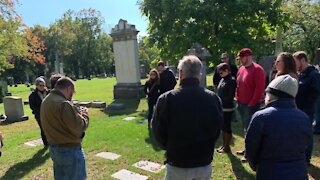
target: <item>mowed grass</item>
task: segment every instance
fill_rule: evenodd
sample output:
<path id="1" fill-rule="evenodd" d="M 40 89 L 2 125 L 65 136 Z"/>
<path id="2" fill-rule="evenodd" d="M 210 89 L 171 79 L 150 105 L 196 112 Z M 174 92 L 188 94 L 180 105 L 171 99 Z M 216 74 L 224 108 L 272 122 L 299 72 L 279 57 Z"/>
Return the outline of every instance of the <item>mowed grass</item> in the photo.
<path id="1" fill-rule="evenodd" d="M 156 174 L 141 170 L 131 165 L 141 160 L 148 160 L 160 163 L 164 161 L 164 152 L 157 147 L 155 142 L 148 131 L 147 124 L 142 124 L 138 122 L 147 116 L 147 104 L 146 99 L 136 100 L 113 100 L 113 87 L 116 83 L 114 78 L 96 79 L 90 80 L 80 80 L 76 81 L 76 93 L 73 99 L 80 100 L 100 100 L 105 101 L 109 104 L 116 102 L 120 102 L 125 104 L 125 110 L 119 111 L 111 111 L 103 109 L 90 109 L 90 126 L 87 131 L 83 142 L 86 158 L 88 179 L 113 179 L 110 175 L 122 169 L 127 169 L 134 172 L 149 176 L 149 179 L 163 179 L 165 171 Z M 25 114 L 29 116 L 29 120 L 27 121 L 10 124 L 0 124 L 0 131 L 4 134 L 5 140 L 5 145 L 3 151 L 3 157 L 0 158 L 0 179 L 53 179 L 53 174 L 52 163 L 48 151 L 40 147 L 30 148 L 23 145 L 26 141 L 40 138 L 39 128 L 34 118 L 28 105 L 24 106 Z M 247 163 L 241 163 L 240 157 L 233 155 L 223 155 L 215 153 L 213 163 L 213 170 L 212 179 L 254 179 L 254 173 L 249 167 Z M 310 173 L 310 179 L 320 179 L 320 136 L 314 136 L 315 145 L 312 163 L 314 166 L 309 167 Z M 243 136 L 240 122 L 233 122 L 234 139 L 231 150 L 235 151 L 243 148 Z M 9 90 L 15 96 L 23 97 L 23 100 L 27 100 L 31 89 L 22 84 L 17 87 L 10 87 Z M 106 160 L 95 156 L 95 154 L 102 151 L 109 151 L 122 155 L 119 159 L 112 161 Z M 133 116 L 137 118 L 132 121 L 123 121 L 122 119 L 129 116 Z M 208 76 L 208 85 L 212 85 L 212 76 Z M 0 113 L 4 113 L 3 104 L 0 104 Z M 215 147 L 218 147 L 221 143 L 220 139 Z M 142 79 L 142 84 L 146 81 Z"/>

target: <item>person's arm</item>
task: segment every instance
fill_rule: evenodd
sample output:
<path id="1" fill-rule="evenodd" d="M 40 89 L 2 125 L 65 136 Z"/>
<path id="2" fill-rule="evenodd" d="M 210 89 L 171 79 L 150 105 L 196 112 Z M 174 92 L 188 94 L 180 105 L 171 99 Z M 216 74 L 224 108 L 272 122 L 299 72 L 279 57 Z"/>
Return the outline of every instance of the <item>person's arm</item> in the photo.
<path id="1" fill-rule="evenodd" d="M 89 119 L 87 114 L 85 115 L 79 111 L 76 107 L 72 105 L 68 102 L 66 100 L 61 106 L 61 114 L 63 122 L 64 122 L 69 130 L 78 137 L 81 137 L 84 131 L 85 131 L 89 124 Z"/>
<path id="2" fill-rule="evenodd" d="M 31 93 L 29 96 L 29 104 L 30 108 L 32 111 L 33 114 L 36 108 L 35 105 L 35 100 L 34 93 Z"/>
<path id="3" fill-rule="evenodd" d="M 257 68 L 255 71 L 254 77 L 254 81 L 255 85 L 254 94 L 248 105 L 250 107 L 248 108 L 253 107 L 258 104 L 261 100 L 263 96 L 265 87 L 265 73 L 263 69 L 261 68 Z"/>
<path id="4" fill-rule="evenodd" d="M 144 86 L 144 91 L 147 96 L 148 94 L 148 88 L 149 84 L 147 80 Z"/>
<path id="5" fill-rule="evenodd" d="M 167 114 L 168 114 L 166 100 L 166 96 L 160 96 L 158 99 L 155 109 L 151 124 L 152 124 L 152 129 L 154 136 L 157 141 L 159 145 L 162 149 L 166 149 L 167 139 L 167 123 L 168 119 Z"/>
<path id="6" fill-rule="evenodd" d="M 263 125 L 260 118 L 256 113 L 253 117 L 251 122 L 248 128 L 248 130 L 245 137 L 245 156 L 251 168 L 255 171 L 259 160 L 258 158 L 259 158 L 260 151 L 262 144 L 262 137 Z"/>
<path id="7" fill-rule="evenodd" d="M 174 89 L 175 85 L 176 87 L 177 82 L 175 78 L 175 76 L 173 72 L 169 70 L 170 74 L 169 78 L 170 84 L 171 87 L 169 88 Z"/>

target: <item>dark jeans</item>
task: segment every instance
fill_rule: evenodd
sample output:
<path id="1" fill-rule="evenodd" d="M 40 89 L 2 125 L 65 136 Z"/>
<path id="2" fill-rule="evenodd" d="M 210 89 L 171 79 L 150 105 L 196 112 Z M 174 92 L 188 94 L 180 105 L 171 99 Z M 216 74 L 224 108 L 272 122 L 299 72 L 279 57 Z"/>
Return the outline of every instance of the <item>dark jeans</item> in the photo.
<path id="1" fill-rule="evenodd" d="M 313 136 L 311 136 L 312 140 L 309 144 L 306 150 L 306 159 L 307 163 L 310 163 L 312 155 L 313 145 Z M 313 114 L 307 114 L 309 118 L 311 125 L 313 121 L 313 116 L 314 118 Z"/>
<path id="2" fill-rule="evenodd" d="M 318 98 L 316 105 L 316 110 L 314 118 L 315 120 L 315 125 L 313 129 L 314 133 L 320 134 L 320 98 Z"/>
<path id="3" fill-rule="evenodd" d="M 148 123 L 150 123 L 153 116 L 154 106 L 155 106 L 155 102 L 151 101 L 148 101 L 148 109 L 149 113 L 148 114 Z"/>
<path id="4" fill-rule="evenodd" d="M 226 132 L 224 133 L 232 134 L 231 123 L 234 112 L 234 111 L 230 112 L 224 112 L 223 115 L 224 118 L 223 121 L 222 131 Z"/>
<path id="5" fill-rule="evenodd" d="M 82 180 L 86 179 L 86 171 L 85 158 L 83 150 L 81 147 L 59 147 L 55 145 L 50 144 L 49 147 L 50 154 L 53 161 L 54 175 L 54 179 L 57 180 Z"/>
<path id="6" fill-rule="evenodd" d="M 245 104 L 240 104 L 239 102 L 238 106 L 238 110 L 241 117 L 242 125 L 243 123 L 244 132 L 246 133 L 251 121 L 252 115 L 257 111 L 260 109 L 260 103 L 254 106 L 250 107 L 249 106 Z"/>
<path id="7" fill-rule="evenodd" d="M 40 118 L 36 118 L 36 120 L 40 128 L 41 133 L 41 137 L 44 145 L 47 146 L 48 144 L 47 139 L 44 133 L 41 123 Z"/>

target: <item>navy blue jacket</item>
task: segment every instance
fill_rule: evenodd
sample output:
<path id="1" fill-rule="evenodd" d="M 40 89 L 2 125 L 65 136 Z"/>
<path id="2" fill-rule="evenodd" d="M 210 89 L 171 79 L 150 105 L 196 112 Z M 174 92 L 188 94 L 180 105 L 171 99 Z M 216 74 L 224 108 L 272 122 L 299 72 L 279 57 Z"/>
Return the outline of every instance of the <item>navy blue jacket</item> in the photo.
<path id="1" fill-rule="evenodd" d="M 180 81 L 181 87 L 163 94 L 158 99 L 152 122 L 152 130 L 157 141 L 162 148 L 166 150 L 167 163 L 174 166 L 184 168 L 191 168 L 203 166 L 210 164 L 213 158 L 215 143 L 219 136 L 223 119 L 223 115 L 221 103 L 219 97 L 212 92 L 199 86 L 199 79 L 188 78 Z"/>
<path id="2" fill-rule="evenodd" d="M 296 97 L 296 101 L 297 107 L 307 114 L 307 115 L 312 116 L 315 112 L 315 107 L 318 96 L 319 98 L 320 92 L 320 75 L 316 68 L 313 66 L 308 66 L 304 71 L 299 74 L 299 86 L 298 93 Z"/>
<path id="3" fill-rule="evenodd" d="M 222 102 L 223 108 L 234 108 L 234 99 L 236 87 L 236 82 L 231 75 L 230 73 L 229 75 L 221 79 L 218 86 L 217 91 L 218 96 L 220 97 Z"/>
<path id="4" fill-rule="evenodd" d="M 308 116 L 296 107 L 293 99 L 280 99 L 268 104 L 266 108 L 255 113 L 249 126 L 245 141 L 246 153 L 245 155 L 252 169 L 256 171 L 258 180 L 276 180 L 280 179 L 301 180 L 307 180 L 307 165 L 305 159 L 305 152 L 309 143 L 312 141 L 312 129 Z"/>

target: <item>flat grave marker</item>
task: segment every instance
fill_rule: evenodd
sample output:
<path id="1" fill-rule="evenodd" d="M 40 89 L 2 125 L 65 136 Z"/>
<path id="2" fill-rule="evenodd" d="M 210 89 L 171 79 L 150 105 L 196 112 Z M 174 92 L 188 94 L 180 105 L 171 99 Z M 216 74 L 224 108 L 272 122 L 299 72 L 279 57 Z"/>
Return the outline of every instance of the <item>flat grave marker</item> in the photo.
<path id="1" fill-rule="evenodd" d="M 43 145 L 43 143 L 42 139 L 37 139 L 35 140 L 29 141 L 23 144 L 30 147 L 35 147 L 41 145 Z"/>
<path id="2" fill-rule="evenodd" d="M 98 157 L 99 157 L 110 160 L 115 160 L 119 158 L 120 157 L 122 156 L 114 153 L 108 152 L 101 152 L 95 155 Z"/>
<path id="3" fill-rule="evenodd" d="M 160 164 L 148 161 L 143 160 L 138 162 L 134 164 L 133 165 L 133 166 L 138 168 L 141 169 L 145 170 L 150 172 L 157 173 L 164 169 L 165 167 L 165 166 Z"/>
<path id="4" fill-rule="evenodd" d="M 148 178 L 147 176 L 132 172 L 128 170 L 124 169 L 121 170 L 113 174 L 112 177 L 113 177 L 120 180 L 147 180 Z"/>

